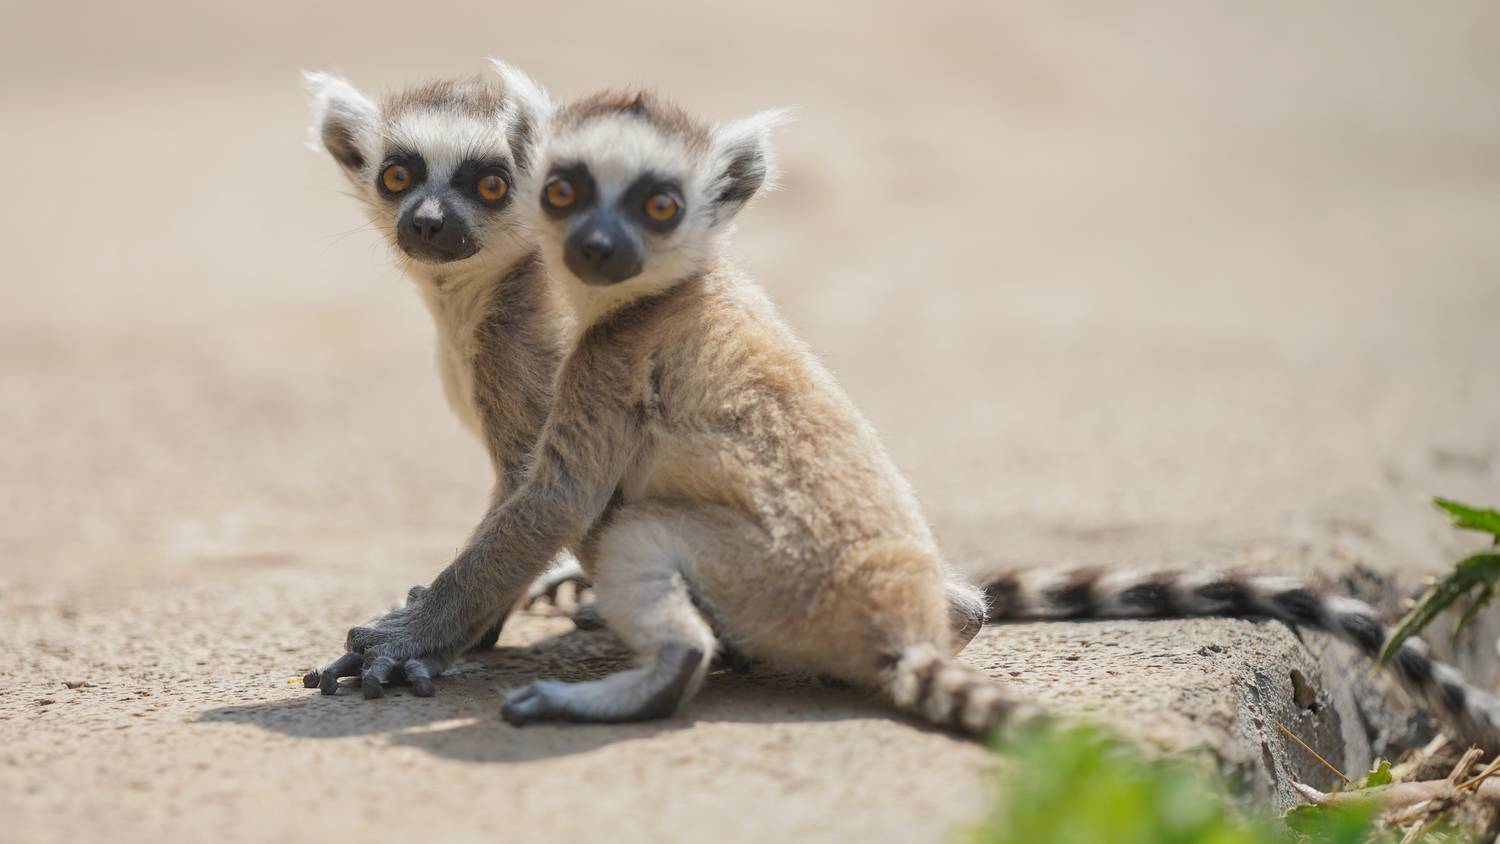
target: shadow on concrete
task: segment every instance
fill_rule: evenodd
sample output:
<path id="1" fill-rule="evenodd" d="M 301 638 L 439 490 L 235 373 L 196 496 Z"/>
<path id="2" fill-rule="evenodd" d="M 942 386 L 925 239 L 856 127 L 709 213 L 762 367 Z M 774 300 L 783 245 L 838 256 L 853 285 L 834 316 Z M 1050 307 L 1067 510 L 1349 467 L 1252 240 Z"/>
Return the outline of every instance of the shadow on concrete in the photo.
<path id="1" fill-rule="evenodd" d="M 328 698 L 311 689 L 296 699 L 221 707 L 202 712 L 199 723 L 248 724 L 296 738 L 329 739 L 387 734 L 394 745 L 416 747 L 438 756 L 469 762 L 512 763 L 583 753 L 614 743 L 647 739 L 707 722 L 781 723 L 900 717 L 871 694 L 855 690 L 826 688 L 811 679 L 760 668 L 744 675 L 722 670 L 711 675 L 702 692 L 679 715 L 667 720 L 629 724 L 533 724 L 517 729 L 499 716 L 504 692 L 538 679 L 591 680 L 630 666 L 629 652 L 607 631 L 573 631 L 523 647 L 501 647 L 485 653 L 469 653 L 437 681 L 438 696 L 419 699 L 403 686 L 391 686 L 383 699 L 364 701 L 356 681 L 346 680 L 338 695 Z"/>

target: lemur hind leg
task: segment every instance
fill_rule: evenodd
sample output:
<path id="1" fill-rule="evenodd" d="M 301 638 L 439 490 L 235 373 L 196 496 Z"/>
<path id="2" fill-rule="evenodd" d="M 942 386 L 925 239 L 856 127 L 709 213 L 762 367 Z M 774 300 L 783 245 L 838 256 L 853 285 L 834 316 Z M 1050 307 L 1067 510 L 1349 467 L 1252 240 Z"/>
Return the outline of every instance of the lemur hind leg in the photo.
<path id="1" fill-rule="evenodd" d="M 575 683 L 541 680 L 509 694 L 502 709 L 505 719 L 518 726 L 531 721 L 553 719 L 600 722 L 635 721 L 669 717 L 696 692 L 708 670 L 717 645 L 715 633 L 694 603 L 683 571 L 693 556 L 715 546 L 707 534 L 719 528 L 711 518 L 701 518 L 693 508 L 648 503 L 621 507 L 598 537 L 598 552 L 594 566 L 596 605 L 601 620 L 639 656 L 640 666 L 591 681 Z"/>
<path id="2" fill-rule="evenodd" d="M 952 653 L 958 653 L 976 637 L 986 621 L 987 606 L 983 590 L 968 581 L 962 574 L 949 571 L 946 582 L 949 617 L 953 635 Z M 737 651 L 729 643 L 720 642 L 716 667 L 726 667 L 737 673 L 744 673 L 752 669 L 753 660 Z M 579 605 L 570 616 L 577 629 L 588 631 L 605 629 L 606 625 L 599 615 L 597 607 L 592 602 Z"/>

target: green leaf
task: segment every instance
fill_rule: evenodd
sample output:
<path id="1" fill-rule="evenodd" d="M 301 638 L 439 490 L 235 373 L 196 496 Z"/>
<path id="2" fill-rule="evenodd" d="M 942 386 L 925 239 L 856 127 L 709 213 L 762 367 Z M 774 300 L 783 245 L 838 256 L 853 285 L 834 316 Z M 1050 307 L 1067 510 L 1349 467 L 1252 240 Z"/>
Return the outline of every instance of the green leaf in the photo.
<path id="1" fill-rule="evenodd" d="M 1428 590 L 1399 623 L 1382 650 L 1376 662 L 1377 667 L 1383 668 L 1407 639 L 1421 632 L 1438 615 L 1475 587 L 1483 587 L 1466 614 L 1470 616 L 1493 596 L 1495 584 L 1500 578 L 1500 553 L 1479 553 L 1459 562 L 1452 573 Z"/>
<path id="2" fill-rule="evenodd" d="M 1390 763 L 1382 759 L 1377 764 L 1365 777 L 1359 788 L 1369 788 L 1391 784 L 1393 780 Z"/>
<path id="3" fill-rule="evenodd" d="M 1227 788 L 1211 768 L 1185 760 L 1154 759 L 1098 729 L 1085 727 L 1029 728 L 997 746 L 1005 753 L 1005 771 L 998 783 L 990 817 L 965 835 L 970 844 L 1292 844 L 1289 838 L 1261 819 L 1242 817 L 1230 810 L 1225 798 Z"/>
<path id="4" fill-rule="evenodd" d="M 1456 623 L 1452 635 L 1453 639 L 1457 639 L 1459 635 L 1467 624 L 1471 622 L 1479 610 L 1490 603 L 1493 599 L 1495 592 L 1495 584 L 1487 581 L 1481 588 L 1479 594 L 1469 599 L 1469 603 L 1464 612 Z"/>
<path id="5" fill-rule="evenodd" d="M 1288 811 L 1283 820 L 1302 842 L 1310 844 L 1364 844 L 1369 838 L 1374 819 L 1378 814 L 1378 807 L 1369 801 L 1339 806 L 1299 806 Z"/>
<path id="6" fill-rule="evenodd" d="M 1453 525 L 1458 528 L 1486 532 L 1495 537 L 1496 541 L 1500 543 L 1500 513 L 1493 509 L 1483 509 L 1441 497 L 1434 497 L 1434 503 L 1450 515 Z"/>

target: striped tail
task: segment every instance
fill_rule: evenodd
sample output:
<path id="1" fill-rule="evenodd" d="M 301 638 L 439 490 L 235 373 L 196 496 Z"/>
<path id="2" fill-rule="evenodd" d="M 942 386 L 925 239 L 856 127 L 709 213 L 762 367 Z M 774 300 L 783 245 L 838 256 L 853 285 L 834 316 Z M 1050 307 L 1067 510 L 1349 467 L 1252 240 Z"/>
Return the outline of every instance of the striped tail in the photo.
<path id="1" fill-rule="evenodd" d="M 1086 568 L 1059 572 L 1009 572 L 988 580 L 985 590 L 989 606 L 986 622 L 1053 619 L 1152 618 L 1204 616 L 1262 616 L 1331 633 L 1373 660 L 1378 656 L 1390 632 L 1371 606 L 1352 598 L 1330 595 L 1297 578 L 1209 571 L 1195 572 L 1166 571 L 1148 572 Z M 1405 690 L 1466 739 L 1490 751 L 1500 750 L 1500 698 L 1469 684 L 1457 668 L 1433 659 L 1425 642 L 1407 638 L 1389 664 Z"/>
<path id="2" fill-rule="evenodd" d="M 885 689 L 897 706 L 934 725 L 984 737 L 999 728 L 1012 729 L 1046 718 L 1040 708 L 1007 696 L 998 683 L 983 673 L 960 662 L 929 644 L 909 648 L 887 660 L 883 671 Z"/>

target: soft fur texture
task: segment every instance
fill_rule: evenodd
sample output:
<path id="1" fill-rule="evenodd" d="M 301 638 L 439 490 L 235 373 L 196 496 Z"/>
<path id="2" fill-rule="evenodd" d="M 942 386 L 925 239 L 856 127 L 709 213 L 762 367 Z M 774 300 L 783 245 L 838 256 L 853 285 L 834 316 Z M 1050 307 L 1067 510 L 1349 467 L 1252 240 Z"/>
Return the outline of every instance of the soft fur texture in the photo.
<path id="1" fill-rule="evenodd" d="M 350 631 L 349 648 L 386 672 L 404 663 L 445 663 L 487 623 L 489 608 L 479 597 L 536 575 L 559 548 L 578 543 L 595 577 L 599 615 L 641 658 L 641 667 L 587 684 L 536 683 L 509 696 L 504 714 L 515 723 L 544 718 L 611 721 L 665 716 L 699 687 L 721 636 L 736 651 L 777 664 L 887 688 L 896 702 L 936 722 L 979 733 L 992 727 L 1010 705 L 983 677 L 954 663 L 950 655 L 965 641 L 953 633 L 950 606 L 967 606 L 969 623 L 981 599 L 945 567 L 912 491 L 863 417 L 777 314 L 759 288 L 722 259 L 723 240 L 735 215 L 768 186 L 774 169 L 766 135 L 777 115 L 710 128 L 643 94 L 606 94 L 560 110 L 545 133 L 536 171 L 584 163 L 596 182 L 599 203 L 612 203 L 646 171 L 682 185 L 686 216 L 676 230 L 647 236 L 648 255 L 641 275 L 611 287 L 584 286 L 566 270 L 559 248 L 565 226 L 525 205 L 550 277 L 573 305 L 579 326 L 525 484 L 476 532 L 476 541 L 424 593 L 371 626 Z"/>
<path id="2" fill-rule="evenodd" d="M 531 451 L 545 419 L 568 331 L 568 320 L 543 276 L 534 245 L 523 233 L 516 208 L 520 197 L 536 192 L 528 157 L 538 127 L 549 119 L 552 107 L 544 91 L 522 73 L 497 61 L 498 79 L 445 80 L 401 90 L 379 100 L 367 97 L 342 78 L 322 73 L 305 74 L 314 117 L 309 137 L 337 161 L 374 227 L 384 233 L 396 255 L 402 255 L 395 233 L 396 222 L 407 208 L 427 200 L 416 192 L 391 198 L 376 188 L 382 164 L 395 152 L 417 155 L 425 162 L 428 179 L 446 182 L 464 162 L 479 159 L 505 163 L 512 177 L 511 201 L 497 210 L 455 200 L 451 207 L 476 235 L 478 248 L 474 255 L 440 264 L 405 259 L 402 267 L 418 288 L 437 326 L 439 362 L 445 394 L 455 413 L 486 447 L 497 477 L 491 508 L 496 508 L 522 483 Z M 306 679 L 331 694 L 339 677 L 373 671 L 365 694 L 379 695 L 379 677 L 396 669 L 425 677 L 442 669 L 444 660 L 390 667 L 350 654 Z M 485 628 L 458 645 L 493 644 L 505 614 L 529 579 L 474 595 L 486 619 Z M 469 542 L 470 546 L 487 543 L 482 527 Z M 430 693 L 430 680 L 417 686 Z"/>

